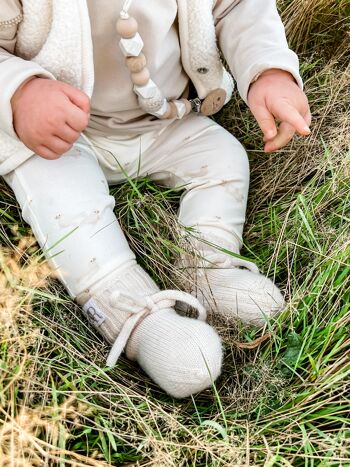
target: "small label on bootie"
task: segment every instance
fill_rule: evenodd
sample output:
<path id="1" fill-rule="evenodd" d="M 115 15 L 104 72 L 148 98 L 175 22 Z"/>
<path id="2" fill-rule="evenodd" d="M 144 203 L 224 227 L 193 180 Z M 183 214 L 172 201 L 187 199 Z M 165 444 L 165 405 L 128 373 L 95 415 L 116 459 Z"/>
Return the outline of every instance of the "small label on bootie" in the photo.
<path id="1" fill-rule="evenodd" d="M 101 326 L 106 319 L 106 316 L 94 301 L 95 300 L 91 299 L 83 306 L 83 311 L 87 318 L 93 325 L 97 327 Z"/>

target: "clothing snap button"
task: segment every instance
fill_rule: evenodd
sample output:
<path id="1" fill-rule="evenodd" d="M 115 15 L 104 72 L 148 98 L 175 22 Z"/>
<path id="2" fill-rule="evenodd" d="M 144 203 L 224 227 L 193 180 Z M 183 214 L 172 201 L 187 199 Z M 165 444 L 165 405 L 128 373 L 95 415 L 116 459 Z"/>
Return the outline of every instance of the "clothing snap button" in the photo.
<path id="1" fill-rule="evenodd" d="M 209 71 L 209 69 L 204 67 L 201 67 L 197 69 L 197 72 L 201 74 L 207 74 Z"/>

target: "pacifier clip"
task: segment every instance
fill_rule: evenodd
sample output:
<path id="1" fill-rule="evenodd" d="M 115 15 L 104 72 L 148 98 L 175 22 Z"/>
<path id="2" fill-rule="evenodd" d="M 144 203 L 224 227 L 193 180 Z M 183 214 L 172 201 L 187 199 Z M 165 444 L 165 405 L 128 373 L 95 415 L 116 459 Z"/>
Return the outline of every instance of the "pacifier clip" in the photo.
<path id="1" fill-rule="evenodd" d="M 119 43 L 122 52 L 126 59 L 126 63 L 131 74 L 131 79 L 133 83 L 133 90 L 137 94 L 140 107 L 146 112 L 161 119 L 180 119 L 187 115 L 192 111 L 196 112 L 200 112 L 206 115 L 211 115 L 221 109 L 224 104 L 226 97 L 226 93 L 224 89 L 216 89 L 210 92 L 202 102 L 198 97 L 194 99 L 190 100 L 183 98 L 181 99 L 168 101 L 164 96 L 162 92 L 151 78 L 149 69 L 147 67 L 147 60 L 142 51 L 144 43 L 138 31 L 138 24 L 135 18 L 129 15 L 129 9 L 133 0 L 126 0 L 120 13 L 120 16 L 116 24 L 117 33 L 121 36 Z"/>

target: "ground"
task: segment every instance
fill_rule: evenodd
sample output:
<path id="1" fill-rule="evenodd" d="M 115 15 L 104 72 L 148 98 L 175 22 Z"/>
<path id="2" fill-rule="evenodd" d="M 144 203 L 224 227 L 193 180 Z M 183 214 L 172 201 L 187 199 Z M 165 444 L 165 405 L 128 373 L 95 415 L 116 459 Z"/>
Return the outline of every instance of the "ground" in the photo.
<path id="1" fill-rule="evenodd" d="M 350 123 L 349 0 L 281 0 L 279 4 L 286 26 L 290 43 L 300 56 L 306 91 L 310 99 L 313 116 L 312 135 L 306 140 L 298 138 L 284 150 L 272 155 L 263 154 L 260 130 L 245 105 L 237 98 L 216 118 L 248 148 L 252 171 L 244 254 L 249 257 L 286 292 L 288 309 L 277 321 L 260 330 L 247 329 L 233 323 L 215 322 L 225 340 L 225 371 L 214 388 L 181 402 L 172 400 L 163 393 L 133 364 L 123 358 L 112 371 L 104 368 L 108 348 L 94 332 L 49 272 L 9 189 L 2 183 L 0 198 L 0 333 L 0 466 L 91 466 L 126 465 L 183 466 L 350 466 L 349 438 L 350 387 Z M 113 189 L 117 202 L 117 214 L 143 264 L 162 286 L 172 285 L 172 261 L 179 251 L 175 217 L 178 193 L 162 190 L 146 180 Z"/>

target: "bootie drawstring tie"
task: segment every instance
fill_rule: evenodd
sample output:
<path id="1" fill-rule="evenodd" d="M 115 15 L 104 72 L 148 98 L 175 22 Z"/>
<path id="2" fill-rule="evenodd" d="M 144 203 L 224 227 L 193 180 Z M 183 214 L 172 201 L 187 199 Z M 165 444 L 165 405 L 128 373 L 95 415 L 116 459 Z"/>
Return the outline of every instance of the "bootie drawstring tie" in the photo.
<path id="1" fill-rule="evenodd" d="M 118 360 L 121 354 L 124 350 L 131 335 L 141 320 L 150 314 L 174 307 L 177 301 L 185 303 L 198 311 L 198 320 L 206 321 L 207 314 L 205 309 L 201 303 L 194 297 L 188 293 L 176 290 L 161 291 L 149 296 L 136 298 L 127 294 L 117 291 L 112 294 L 110 299 L 111 305 L 117 307 L 119 310 L 131 313 L 130 317 L 126 321 L 122 329 L 114 343 L 108 356 L 106 364 L 109 367 L 114 366 Z"/>

